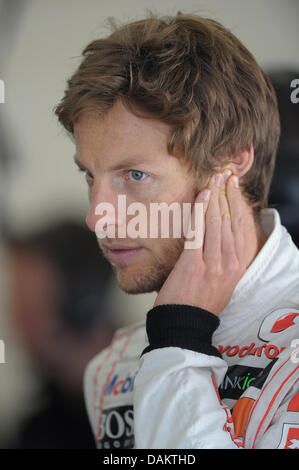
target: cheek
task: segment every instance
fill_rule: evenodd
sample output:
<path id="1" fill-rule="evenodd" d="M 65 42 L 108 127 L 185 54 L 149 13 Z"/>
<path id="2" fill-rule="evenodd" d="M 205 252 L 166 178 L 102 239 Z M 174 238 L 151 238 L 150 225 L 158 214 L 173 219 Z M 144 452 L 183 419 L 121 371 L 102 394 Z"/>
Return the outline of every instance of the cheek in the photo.
<path id="1" fill-rule="evenodd" d="M 150 247 L 153 258 L 156 264 L 161 264 L 168 267 L 172 269 L 182 252 L 184 247 L 184 241 L 177 239 L 158 239 L 152 240 L 152 244 Z"/>
<path id="2" fill-rule="evenodd" d="M 151 202 L 159 201 L 163 195 L 164 191 L 163 190 L 163 184 L 159 181 L 154 181 L 147 183 L 141 184 L 137 187 L 131 188 L 126 192 L 131 196 L 141 202 L 145 204 L 149 204 Z"/>
<path id="3" fill-rule="evenodd" d="M 173 182 L 172 184 L 157 185 L 150 188 L 145 189 L 143 192 L 143 198 L 139 200 L 145 203 L 143 204 L 158 203 L 165 203 L 169 205 L 175 202 L 181 204 L 184 202 L 194 202 L 194 192 L 184 185 L 180 183 Z"/>
<path id="4" fill-rule="evenodd" d="M 184 238 L 192 209 L 192 204 L 194 201 L 194 194 L 192 193 L 186 194 L 185 190 L 177 193 L 170 198 L 169 195 L 163 199 L 147 201 L 145 205 L 146 211 L 146 221 L 148 238 L 153 241 L 154 245 L 158 243 L 163 243 L 163 241 L 173 243 Z M 151 234 L 155 234 L 155 236 L 151 236 Z"/>

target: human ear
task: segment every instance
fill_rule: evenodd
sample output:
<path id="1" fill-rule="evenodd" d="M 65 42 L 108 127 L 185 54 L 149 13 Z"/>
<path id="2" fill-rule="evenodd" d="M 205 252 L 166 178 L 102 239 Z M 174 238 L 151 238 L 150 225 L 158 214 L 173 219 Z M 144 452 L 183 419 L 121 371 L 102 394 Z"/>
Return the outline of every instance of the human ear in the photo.
<path id="1" fill-rule="evenodd" d="M 252 165 L 254 161 L 254 150 L 252 145 L 246 147 L 239 151 L 232 157 L 232 161 L 224 167 L 231 169 L 232 173 L 238 177 L 239 178 L 240 178 L 248 172 L 252 166 Z"/>

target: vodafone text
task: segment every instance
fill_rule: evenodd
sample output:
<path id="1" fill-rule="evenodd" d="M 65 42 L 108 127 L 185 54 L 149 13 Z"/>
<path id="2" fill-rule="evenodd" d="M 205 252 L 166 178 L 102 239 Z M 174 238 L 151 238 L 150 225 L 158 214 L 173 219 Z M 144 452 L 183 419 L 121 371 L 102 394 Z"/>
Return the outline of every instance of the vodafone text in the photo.
<path id="1" fill-rule="evenodd" d="M 110 454 L 110 456 L 105 456 L 103 459 L 103 464 L 113 465 L 114 464 L 118 465 L 123 464 L 127 465 L 133 468 L 137 462 L 143 464 L 174 464 L 172 465 L 181 464 L 194 464 L 196 459 L 194 455 L 190 454 L 180 454 L 182 455 L 174 454 L 167 455 L 157 454 L 156 455 L 150 454 L 146 455 L 142 455 L 142 457 L 126 456 L 126 457 Z"/>
<path id="2" fill-rule="evenodd" d="M 221 345 L 218 345 L 218 349 L 221 354 L 225 354 L 230 357 L 233 356 L 244 357 L 248 355 L 252 355 L 255 356 L 260 357 L 264 355 L 269 359 L 273 359 L 279 355 L 287 347 L 278 347 L 273 344 L 263 344 L 257 347 L 253 341 L 250 345 L 243 346 L 237 345 L 232 345 L 234 346 L 229 345 L 225 346 Z"/>

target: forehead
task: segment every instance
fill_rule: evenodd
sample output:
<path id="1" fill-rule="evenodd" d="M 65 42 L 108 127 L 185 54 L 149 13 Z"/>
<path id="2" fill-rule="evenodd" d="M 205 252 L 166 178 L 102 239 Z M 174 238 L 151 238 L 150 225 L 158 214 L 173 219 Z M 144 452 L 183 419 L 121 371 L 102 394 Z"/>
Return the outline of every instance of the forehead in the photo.
<path id="1" fill-rule="evenodd" d="M 151 162 L 157 160 L 162 161 L 171 157 L 168 153 L 167 149 L 167 145 L 171 130 L 170 126 L 157 120 L 138 117 L 132 113 L 118 100 L 103 116 L 91 111 L 82 113 L 74 125 L 74 135 L 77 156 L 83 163 L 92 160 L 104 163 L 108 158 L 111 163 L 116 163 L 125 158 L 132 158 L 132 156 L 139 156 L 142 161 L 147 161 Z"/>

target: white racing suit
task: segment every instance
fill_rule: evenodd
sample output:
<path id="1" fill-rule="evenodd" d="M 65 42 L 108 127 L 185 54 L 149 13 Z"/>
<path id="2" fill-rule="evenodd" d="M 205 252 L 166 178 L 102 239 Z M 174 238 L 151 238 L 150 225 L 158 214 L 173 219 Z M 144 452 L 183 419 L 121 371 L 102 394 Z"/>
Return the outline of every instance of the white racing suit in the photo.
<path id="1" fill-rule="evenodd" d="M 85 372 L 84 389 L 88 414 L 98 448 L 107 449 L 123 448 L 152 449 L 272 448 L 299 449 L 299 251 L 282 225 L 277 210 L 265 209 L 262 216 L 262 226 L 268 240 L 237 285 L 230 302 L 218 317 L 202 309 L 185 305 L 166 305 L 155 307 L 148 312 L 146 321 L 118 330 L 110 346 L 95 357 L 89 364 Z"/>

